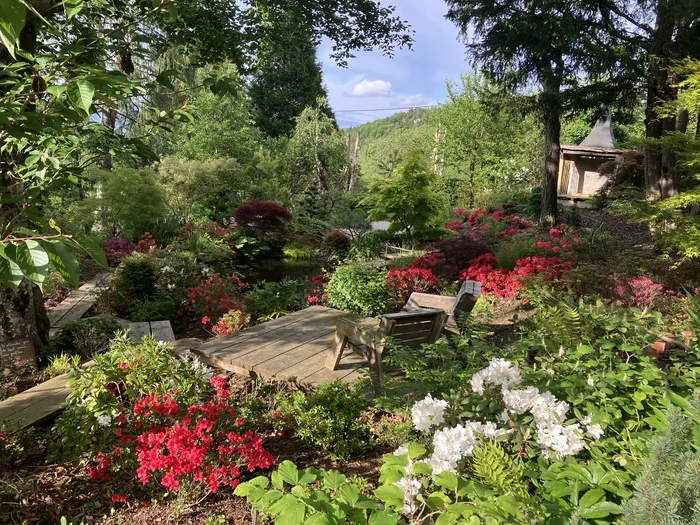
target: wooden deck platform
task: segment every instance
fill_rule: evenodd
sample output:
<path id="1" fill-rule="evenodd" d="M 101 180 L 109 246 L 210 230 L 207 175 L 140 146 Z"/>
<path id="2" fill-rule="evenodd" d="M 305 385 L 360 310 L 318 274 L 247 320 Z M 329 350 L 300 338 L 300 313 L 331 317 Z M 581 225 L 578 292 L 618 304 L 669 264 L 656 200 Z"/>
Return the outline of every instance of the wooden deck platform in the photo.
<path id="1" fill-rule="evenodd" d="M 69 294 L 68 297 L 57 306 L 48 312 L 52 335 L 61 327 L 66 324 L 81 318 L 95 303 L 97 299 L 97 295 L 100 290 L 108 285 L 111 274 L 106 272 L 98 275 Z"/>
<path id="2" fill-rule="evenodd" d="M 204 362 L 222 369 L 239 373 L 254 373 L 265 378 L 292 379 L 308 384 L 317 385 L 338 379 L 351 383 L 360 378 L 362 370 L 367 368 L 365 362 L 357 355 L 349 353 L 343 357 L 337 370 L 332 371 L 325 368 L 325 361 L 334 338 L 336 318 L 343 317 L 359 318 L 350 314 L 329 308 L 314 306 L 250 328 L 236 334 L 207 342 L 192 340 L 176 341 L 176 350 L 188 349 L 200 357 Z"/>

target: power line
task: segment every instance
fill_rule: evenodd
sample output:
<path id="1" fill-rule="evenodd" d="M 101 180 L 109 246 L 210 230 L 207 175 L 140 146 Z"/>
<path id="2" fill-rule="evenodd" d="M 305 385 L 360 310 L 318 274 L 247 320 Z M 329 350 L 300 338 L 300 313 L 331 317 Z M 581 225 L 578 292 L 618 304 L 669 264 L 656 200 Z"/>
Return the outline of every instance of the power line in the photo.
<path id="1" fill-rule="evenodd" d="M 365 109 L 337 110 L 332 110 L 336 113 L 341 113 L 364 112 L 385 111 L 406 110 L 420 108 L 428 108 L 437 107 L 439 104 L 434 104 L 432 105 L 413 106 L 407 107 L 401 107 L 383 108 Z"/>

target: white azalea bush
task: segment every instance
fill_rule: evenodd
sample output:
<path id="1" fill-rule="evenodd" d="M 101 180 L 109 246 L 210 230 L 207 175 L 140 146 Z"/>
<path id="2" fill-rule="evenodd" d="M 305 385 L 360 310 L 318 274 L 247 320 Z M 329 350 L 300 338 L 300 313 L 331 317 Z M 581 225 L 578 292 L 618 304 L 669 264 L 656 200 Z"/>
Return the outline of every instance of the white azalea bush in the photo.
<path id="1" fill-rule="evenodd" d="M 428 396 L 414 404 L 411 411 L 412 422 L 423 441 L 406 444 L 384 457 L 379 487 L 371 494 L 358 492 L 364 484 L 349 480 L 328 485 L 326 479 L 340 479 L 340 473 L 309 470 L 294 483 L 278 483 L 274 490 L 267 490 L 267 480 L 261 478 L 242 485 L 238 494 L 246 496 L 255 508 L 281 525 L 296 523 L 367 523 L 424 525 L 519 523 L 608 523 L 615 521 L 622 510 L 619 504 L 630 494 L 624 488 L 630 477 L 605 462 L 597 462 L 591 447 L 604 433 L 592 414 L 577 421 L 569 416 L 570 406 L 551 394 L 523 384 L 520 368 L 507 360 L 494 358 L 485 369 L 473 374 L 468 400 L 456 398 L 449 401 Z M 485 414 L 490 417 L 466 419 L 460 416 L 464 405 L 486 406 Z M 292 505 L 300 510 L 294 520 L 288 520 L 287 509 Z M 284 498 L 285 505 L 271 504 L 273 500 Z"/>

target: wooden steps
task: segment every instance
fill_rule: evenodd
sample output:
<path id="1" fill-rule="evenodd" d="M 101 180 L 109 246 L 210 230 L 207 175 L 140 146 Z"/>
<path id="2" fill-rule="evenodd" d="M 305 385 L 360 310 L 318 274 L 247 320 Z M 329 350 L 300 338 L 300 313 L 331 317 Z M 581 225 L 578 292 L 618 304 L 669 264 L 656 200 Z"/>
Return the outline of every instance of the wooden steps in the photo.
<path id="1" fill-rule="evenodd" d="M 111 277 L 110 273 L 106 272 L 98 275 L 69 294 L 68 297 L 57 306 L 48 312 L 51 329 L 51 336 L 61 327 L 71 322 L 79 319 L 95 304 L 99 291 L 108 285 Z"/>

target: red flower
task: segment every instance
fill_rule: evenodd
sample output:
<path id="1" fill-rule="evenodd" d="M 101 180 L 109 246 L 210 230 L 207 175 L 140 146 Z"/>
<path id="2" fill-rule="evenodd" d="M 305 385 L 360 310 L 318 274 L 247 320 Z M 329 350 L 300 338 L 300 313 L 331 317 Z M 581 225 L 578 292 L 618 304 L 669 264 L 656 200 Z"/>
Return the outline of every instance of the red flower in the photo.
<path id="1" fill-rule="evenodd" d="M 122 362 L 118 364 L 118 369 L 123 370 L 127 370 L 131 368 L 130 364 L 127 362 Z"/>
<path id="2" fill-rule="evenodd" d="M 127 503 L 127 497 L 124 495 L 118 494 L 114 494 L 111 499 L 112 502 L 117 503 Z"/>
<path id="3" fill-rule="evenodd" d="M 219 390 L 225 389 L 227 384 L 227 380 L 225 377 L 221 376 L 213 376 L 210 380 L 210 384 Z"/>
<path id="4" fill-rule="evenodd" d="M 208 316 L 204 316 L 201 321 L 202 323 L 202 324 L 206 325 L 211 323 L 211 318 Z"/>

